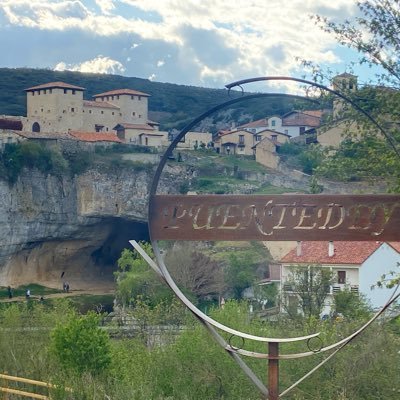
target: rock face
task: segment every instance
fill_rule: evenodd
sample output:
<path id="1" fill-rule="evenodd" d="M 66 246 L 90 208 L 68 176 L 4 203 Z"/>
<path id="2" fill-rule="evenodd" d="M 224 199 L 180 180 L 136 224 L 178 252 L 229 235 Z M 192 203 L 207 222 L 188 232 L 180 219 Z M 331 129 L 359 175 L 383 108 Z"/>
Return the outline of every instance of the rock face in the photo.
<path id="1" fill-rule="evenodd" d="M 24 284 L 38 282 L 59 286 L 61 277 L 71 280 L 89 280 L 95 277 L 109 274 L 123 247 L 127 247 L 130 239 L 147 239 L 147 208 L 148 188 L 152 179 L 153 169 L 138 171 L 125 169 L 111 172 L 88 171 L 82 175 L 73 178 L 67 177 L 46 176 L 37 171 L 25 171 L 13 186 L 4 181 L 0 181 L 0 198 L 2 206 L 0 212 L 1 245 L 0 250 L 0 286 Z M 185 175 L 180 167 L 168 167 L 159 188 L 165 193 L 177 193 L 179 182 Z"/>

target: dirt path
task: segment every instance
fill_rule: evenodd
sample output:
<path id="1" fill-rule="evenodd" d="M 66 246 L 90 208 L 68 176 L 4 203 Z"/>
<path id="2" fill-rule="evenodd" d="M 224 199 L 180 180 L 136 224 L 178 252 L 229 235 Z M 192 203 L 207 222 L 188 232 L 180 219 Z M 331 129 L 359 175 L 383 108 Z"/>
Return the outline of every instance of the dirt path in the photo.
<path id="1" fill-rule="evenodd" d="M 65 292 L 55 293 L 43 295 L 43 298 L 46 299 L 60 298 L 73 297 L 83 295 L 98 295 L 115 294 L 115 288 L 95 288 L 97 289 L 74 290 L 67 293 Z M 0 299 L 0 303 L 19 302 L 26 300 L 26 296 L 17 296 L 10 299 L 8 298 Z M 30 298 L 32 300 L 39 301 L 41 296 L 36 295 L 32 294 Z"/>

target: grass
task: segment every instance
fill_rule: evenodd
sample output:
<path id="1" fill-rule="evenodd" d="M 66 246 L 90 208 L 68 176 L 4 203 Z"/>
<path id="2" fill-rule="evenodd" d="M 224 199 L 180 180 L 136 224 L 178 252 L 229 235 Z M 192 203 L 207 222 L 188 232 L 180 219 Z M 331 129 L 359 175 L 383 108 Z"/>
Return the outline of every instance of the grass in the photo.
<path id="1" fill-rule="evenodd" d="M 254 194 L 283 194 L 288 193 L 299 192 L 298 190 L 282 187 L 277 187 L 270 184 L 265 184 L 253 193 Z"/>
<path id="2" fill-rule="evenodd" d="M 114 295 L 112 294 L 95 295 L 81 294 L 83 295 L 72 296 L 68 297 L 69 300 L 76 309 L 83 315 L 89 311 L 104 312 L 110 313 L 109 312 L 113 311 L 113 307 Z"/>
<path id="3" fill-rule="evenodd" d="M 247 259 L 251 259 L 255 262 L 261 262 L 269 260 L 270 258 L 267 248 L 263 244 L 259 242 L 253 241 L 240 241 L 236 242 L 228 241 L 219 241 L 221 242 L 216 242 L 211 250 L 208 250 L 207 254 L 213 259 L 217 261 L 225 262 L 229 262 L 231 254 L 235 254 L 239 258 Z"/>
<path id="4" fill-rule="evenodd" d="M 37 284 L 29 284 L 27 285 L 22 285 L 16 288 L 12 288 L 13 293 L 13 297 L 25 296 L 27 288 L 29 288 L 31 293 L 31 297 L 44 296 L 50 294 L 63 292 L 61 290 L 45 287 L 41 285 Z M 7 287 L 0 287 L 0 299 L 8 298 L 8 292 Z"/>

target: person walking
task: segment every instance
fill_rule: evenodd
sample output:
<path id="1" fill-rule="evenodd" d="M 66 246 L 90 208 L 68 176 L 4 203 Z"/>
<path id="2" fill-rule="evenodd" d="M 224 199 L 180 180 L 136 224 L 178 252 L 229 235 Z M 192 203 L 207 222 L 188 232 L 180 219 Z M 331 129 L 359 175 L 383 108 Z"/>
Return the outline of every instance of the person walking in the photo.
<path id="1" fill-rule="evenodd" d="M 29 288 L 27 288 L 26 293 L 26 299 L 30 299 L 30 297 L 31 293 Z"/>

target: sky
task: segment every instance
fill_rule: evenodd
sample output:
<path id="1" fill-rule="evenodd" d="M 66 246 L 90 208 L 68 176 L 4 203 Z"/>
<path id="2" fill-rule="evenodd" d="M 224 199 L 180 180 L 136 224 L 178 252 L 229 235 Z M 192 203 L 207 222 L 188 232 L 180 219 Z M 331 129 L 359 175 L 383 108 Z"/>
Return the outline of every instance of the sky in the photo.
<path id="1" fill-rule="evenodd" d="M 334 20 L 343 20 L 356 14 L 357 10 L 354 0 L 226 0 L 17 0 L 0 0 L 0 45 L 3 50 L 0 59 L 0 67 L 31 67 L 133 76 L 163 82 L 219 88 L 232 81 L 260 76 L 280 75 L 301 77 L 305 70 L 300 66 L 299 59 L 306 59 L 340 73 L 346 71 L 350 60 L 356 57 L 351 51 L 338 46 L 333 36 L 324 32 L 310 19 L 310 15 L 320 14 Z"/>

